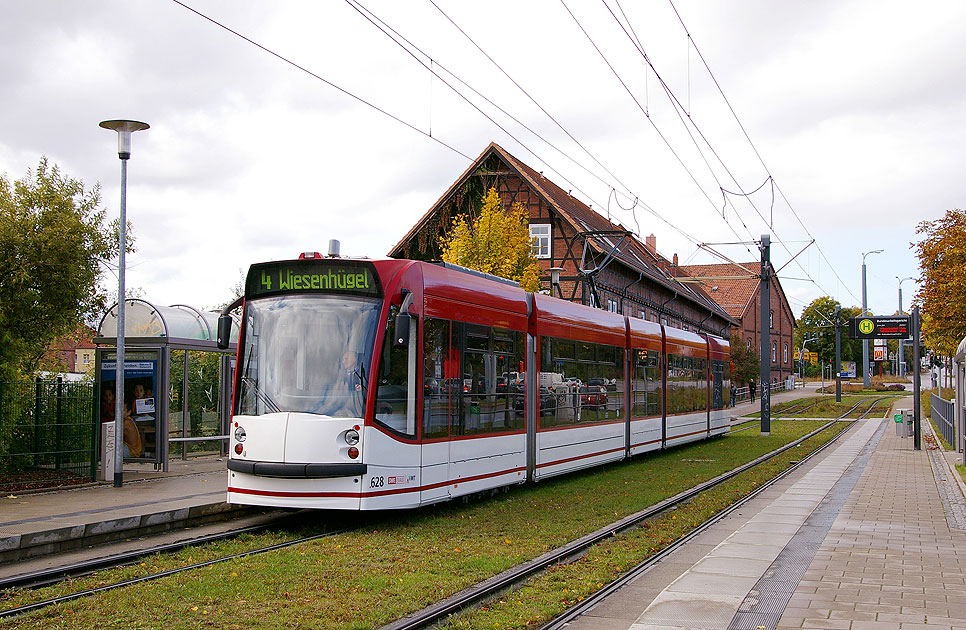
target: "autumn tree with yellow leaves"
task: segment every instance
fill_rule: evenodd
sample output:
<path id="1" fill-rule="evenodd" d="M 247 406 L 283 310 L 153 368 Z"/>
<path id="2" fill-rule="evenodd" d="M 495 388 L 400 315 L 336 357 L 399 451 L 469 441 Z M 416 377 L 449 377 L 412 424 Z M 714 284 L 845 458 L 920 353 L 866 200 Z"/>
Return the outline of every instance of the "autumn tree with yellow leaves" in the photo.
<path id="1" fill-rule="evenodd" d="M 528 214 L 523 205 L 518 203 L 509 209 L 505 208 L 496 188 L 491 188 L 483 199 L 482 207 L 475 220 L 470 220 L 464 215 L 455 217 L 448 233 L 440 239 L 443 260 L 452 263 L 515 281 L 525 290 L 534 292 L 540 289 L 540 267 L 534 254 L 528 227 Z"/>
<path id="2" fill-rule="evenodd" d="M 954 354 L 960 342 L 966 335 L 966 212 L 960 209 L 948 210 L 943 218 L 932 221 L 922 221 L 917 228 L 917 234 L 924 234 L 923 240 L 912 245 L 920 261 L 919 290 L 915 300 L 922 306 L 922 333 L 926 343 L 934 351 L 947 356 Z"/>

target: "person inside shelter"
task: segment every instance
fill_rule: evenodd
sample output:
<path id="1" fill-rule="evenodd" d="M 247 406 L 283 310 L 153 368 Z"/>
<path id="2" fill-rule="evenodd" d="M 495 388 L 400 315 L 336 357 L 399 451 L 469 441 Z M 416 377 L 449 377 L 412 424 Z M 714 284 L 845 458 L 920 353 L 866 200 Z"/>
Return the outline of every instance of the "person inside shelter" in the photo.
<path id="1" fill-rule="evenodd" d="M 107 422 L 115 420 L 115 393 L 113 387 L 105 387 L 103 390 L 100 411 L 100 418 L 102 422 Z"/>
<path id="2" fill-rule="evenodd" d="M 131 414 L 131 404 L 126 402 L 124 406 L 123 437 L 123 456 L 126 458 L 139 458 L 143 453 L 143 442 L 140 432 L 135 424 Z"/>

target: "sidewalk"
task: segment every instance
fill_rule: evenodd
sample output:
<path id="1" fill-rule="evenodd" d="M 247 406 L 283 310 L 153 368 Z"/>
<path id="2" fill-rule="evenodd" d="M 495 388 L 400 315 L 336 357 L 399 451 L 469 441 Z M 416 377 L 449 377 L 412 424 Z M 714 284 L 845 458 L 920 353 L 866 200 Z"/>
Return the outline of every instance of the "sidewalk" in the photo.
<path id="1" fill-rule="evenodd" d="M 858 421 L 832 450 L 723 520 L 570 626 L 574 629 L 632 630 L 819 628 L 860 630 L 966 628 L 966 501 L 939 450 L 928 450 L 929 438 L 923 440 L 925 450 L 914 451 L 912 438 L 897 438 L 891 418 Z"/>
<path id="2" fill-rule="evenodd" d="M 172 461 L 170 473 L 157 472 L 151 467 L 126 466 L 123 488 L 114 488 L 111 483 L 101 483 L 83 487 L 46 492 L 0 496 L 0 565 L 40 555 L 161 532 L 223 518 L 236 509 L 225 503 L 227 488 L 227 470 L 224 458 L 200 458 L 184 462 Z"/>

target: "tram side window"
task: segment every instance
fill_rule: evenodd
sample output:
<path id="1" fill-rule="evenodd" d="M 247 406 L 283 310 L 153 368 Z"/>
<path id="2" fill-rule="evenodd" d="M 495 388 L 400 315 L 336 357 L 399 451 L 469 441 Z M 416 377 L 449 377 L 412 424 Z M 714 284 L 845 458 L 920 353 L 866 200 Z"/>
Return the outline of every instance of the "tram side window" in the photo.
<path id="1" fill-rule="evenodd" d="M 624 376 L 623 372 L 624 350 L 620 347 L 548 337 L 543 337 L 541 344 L 541 368 L 539 378 L 540 427 L 556 427 L 615 420 L 623 416 L 624 394 Z"/>
<path id="2" fill-rule="evenodd" d="M 382 351 L 374 418 L 376 423 L 402 436 L 410 438 L 415 437 L 415 426 L 407 425 L 408 397 L 408 369 L 409 345 L 397 346 L 392 341 L 399 306 L 391 305 Z"/>
<path id="3" fill-rule="evenodd" d="M 673 354 L 668 354 L 667 394 L 667 411 L 669 415 L 703 411 L 707 409 L 706 359 L 695 357 Z"/>
<path id="4" fill-rule="evenodd" d="M 632 413 L 634 417 L 647 417 L 660 416 L 662 412 L 663 402 L 661 359 L 661 353 L 651 350 L 638 349 L 633 351 L 634 355 L 633 380 L 633 406 Z"/>
<path id="5" fill-rule="evenodd" d="M 502 328 L 463 323 L 453 322 L 453 339 L 459 341 L 462 352 L 462 389 L 450 394 L 450 406 L 458 411 L 452 416 L 451 431 L 453 435 L 487 434 L 523 430 L 525 415 L 522 372 L 524 374 L 525 338 L 523 333 Z M 453 394 L 458 395 L 459 403 L 454 405 Z"/>

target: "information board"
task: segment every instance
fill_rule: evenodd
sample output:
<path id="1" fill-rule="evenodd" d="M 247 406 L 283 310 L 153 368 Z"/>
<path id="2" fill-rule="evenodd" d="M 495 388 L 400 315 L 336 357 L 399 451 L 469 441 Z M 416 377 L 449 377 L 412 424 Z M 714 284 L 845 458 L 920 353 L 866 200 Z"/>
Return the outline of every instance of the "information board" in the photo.
<path id="1" fill-rule="evenodd" d="M 909 316 L 897 317 L 868 317 L 855 317 L 849 319 L 849 336 L 853 339 L 909 339 Z"/>

